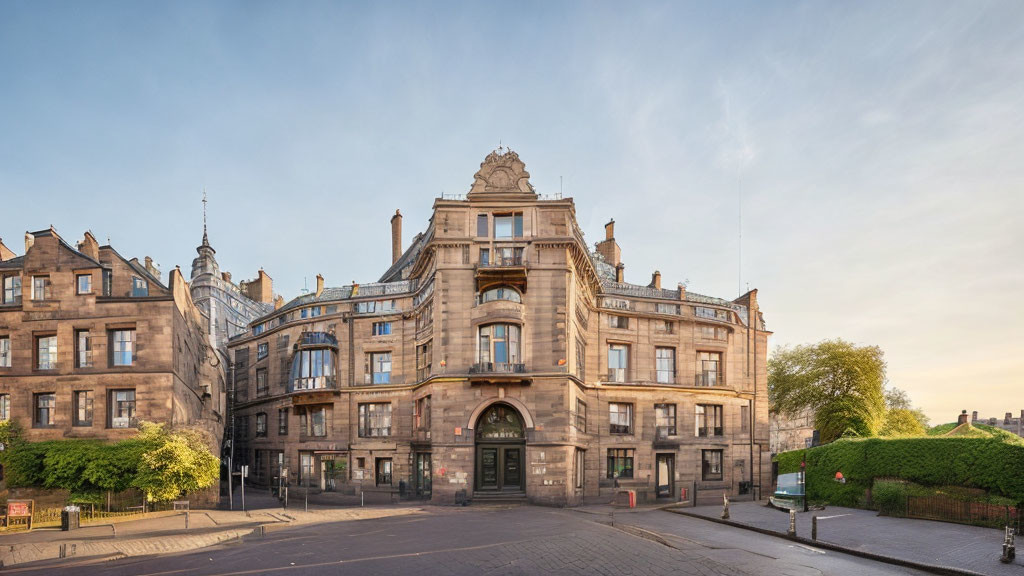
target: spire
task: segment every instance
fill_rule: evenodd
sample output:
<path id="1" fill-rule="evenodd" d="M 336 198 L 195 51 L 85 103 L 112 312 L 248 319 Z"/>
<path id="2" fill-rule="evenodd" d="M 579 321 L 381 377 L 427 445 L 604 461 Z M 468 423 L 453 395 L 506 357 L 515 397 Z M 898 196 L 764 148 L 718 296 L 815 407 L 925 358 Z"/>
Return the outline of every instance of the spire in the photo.
<path id="1" fill-rule="evenodd" d="M 207 233 L 207 196 L 205 187 L 204 185 L 203 194 L 203 235 L 202 246 L 209 246 L 208 238 Z"/>

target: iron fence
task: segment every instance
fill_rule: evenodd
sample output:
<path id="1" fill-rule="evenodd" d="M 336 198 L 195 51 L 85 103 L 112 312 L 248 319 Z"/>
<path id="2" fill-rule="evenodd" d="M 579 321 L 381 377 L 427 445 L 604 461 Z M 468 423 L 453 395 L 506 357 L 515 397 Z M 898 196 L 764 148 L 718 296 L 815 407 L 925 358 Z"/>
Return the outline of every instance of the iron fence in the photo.
<path id="1" fill-rule="evenodd" d="M 1001 528 L 1007 526 L 1015 526 L 1019 532 L 1021 524 L 1021 511 L 1018 507 L 992 504 L 984 502 L 960 500 L 941 495 L 930 496 L 907 496 L 906 517 Z"/>

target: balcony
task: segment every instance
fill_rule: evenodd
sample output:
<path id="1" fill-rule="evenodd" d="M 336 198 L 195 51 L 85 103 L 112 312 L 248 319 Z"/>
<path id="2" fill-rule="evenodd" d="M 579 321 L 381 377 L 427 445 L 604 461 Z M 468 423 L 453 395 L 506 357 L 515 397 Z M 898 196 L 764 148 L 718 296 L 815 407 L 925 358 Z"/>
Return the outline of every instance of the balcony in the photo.
<path id="1" fill-rule="evenodd" d="M 481 362 L 470 365 L 469 370 L 471 383 L 519 383 L 527 386 L 531 383 L 531 379 L 520 376 L 528 373 L 525 364 L 519 363 Z"/>
<path id="2" fill-rule="evenodd" d="M 704 372 L 695 374 L 695 381 L 694 386 L 699 387 L 707 387 L 724 386 L 724 379 L 721 373 L 713 372 Z"/>
<path id="3" fill-rule="evenodd" d="M 508 284 L 525 291 L 526 285 L 527 267 L 522 248 L 495 248 L 486 256 L 482 256 L 476 267 L 476 277 L 478 281 L 478 290 L 494 284 Z"/>
<path id="4" fill-rule="evenodd" d="M 303 332 L 299 340 L 296 344 L 298 348 L 307 347 L 328 347 L 337 349 L 338 345 L 336 337 L 332 334 L 324 332 Z"/>

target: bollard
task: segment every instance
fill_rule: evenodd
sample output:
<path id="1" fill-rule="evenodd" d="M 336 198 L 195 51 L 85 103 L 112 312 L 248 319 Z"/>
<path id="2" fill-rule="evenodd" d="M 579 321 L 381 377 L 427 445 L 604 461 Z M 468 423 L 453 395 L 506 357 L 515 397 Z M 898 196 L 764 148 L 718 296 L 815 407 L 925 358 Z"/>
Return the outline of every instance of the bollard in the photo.
<path id="1" fill-rule="evenodd" d="M 787 535 L 794 538 L 796 537 L 796 510 L 790 510 L 790 522 L 788 531 Z"/>
<path id="2" fill-rule="evenodd" d="M 1014 529 L 1008 526 L 1004 530 L 1004 536 L 1003 553 L 999 560 L 1003 563 L 1012 563 L 1015 557 Z"/>
<path id="3" fill-rule="evenodd" d="M 189 511 L 186 511 L 185 516 L 185 529 L 187 530 L 189 529 L 189 525 L 190 515 Z"/>
<path id="4" fill-rule="evenodd" d="M 723 494 L 723 509 L 721 517 L 723 519 L 730 519 L 729 506 L 729 501 L 727 495 Z"/>
<path id="5" fill-rule="evenodd" d="M 812 519 L 811 537 L 812 541 L 816 541 L 817 539 L 818 519 L 815 515 Z"/>

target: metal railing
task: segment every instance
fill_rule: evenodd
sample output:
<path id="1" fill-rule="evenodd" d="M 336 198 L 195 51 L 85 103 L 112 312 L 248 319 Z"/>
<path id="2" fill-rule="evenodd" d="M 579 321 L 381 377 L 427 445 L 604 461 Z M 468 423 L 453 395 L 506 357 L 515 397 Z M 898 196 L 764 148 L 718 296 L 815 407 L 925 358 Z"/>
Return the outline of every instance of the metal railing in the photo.
<path id="1" fill-rule="evenodd" d="M 526 368 L 524 363 L 508 363 L 486 362 L 480 363 L 472 364 L 469 368 L 469 374 L 490 374 L 494 373 L 503 374 L 507 373 L 511 374 L 526 373 Z"/>
<path id="2" fill-rule="evenodd" d="M 504 256 L 499 253 L 494 253 L 489 257 L 487 261 L 481 262 L 478 267 L 483 268 L 520 267 L 524 265 L 524 260 L 523 255 L 519 253 L 509 256 Z"/>
<path id="3" fill-rule="evenodd" d="M 290 380 L 287 389 L 289 393 L 322 390 L 333 390 L 337 389 L 337 382 L 335 377 L 331 376 L 320 376 L 316 377 L 312 377 L 298 378 Z"/>
<path id="4" fill-rule="evenodd" d="M 711 372 L 703 372 L 695 375 L 695 381 L 694 385 L 698 387 L 705 387 L 724 386 L 724 379 L 721 373 Z"/>
<path id="5" fill-rule="evenodd" d="M 336 348 L 338 347 L 337 338 L 332 334 L 325 332 L 303 332 L 299 341 L 297 344 L 302 347 L 309 346 L 326 346 Z"/>

